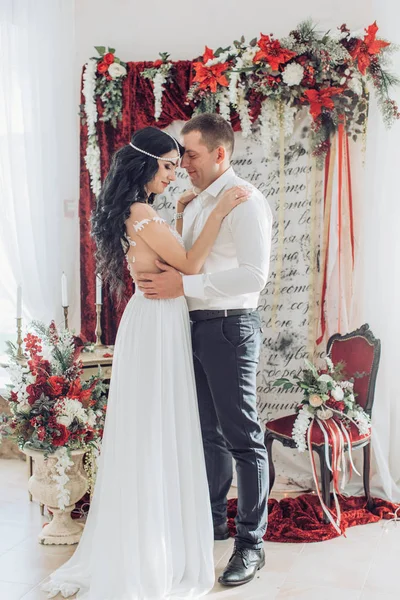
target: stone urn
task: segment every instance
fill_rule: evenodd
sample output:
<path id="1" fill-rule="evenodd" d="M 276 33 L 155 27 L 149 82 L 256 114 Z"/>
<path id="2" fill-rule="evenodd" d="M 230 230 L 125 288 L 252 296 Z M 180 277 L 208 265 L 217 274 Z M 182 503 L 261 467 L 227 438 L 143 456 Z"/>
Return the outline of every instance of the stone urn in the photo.
<path id="1" fill-rule="evenodd" d="M 83 529 L 83 524 L 73 520 L 71 514 L 76 502 L 81 499 L 88 489 L 88 481 L 83 466 L 83 459 L 86 449 L 71 451 L 70 457 L 73 464 L 66 471 L 69 481 L 65 484 L 65 488 L 69 493 L 69 505 L 62 509 L 58 507 L 59 500 L 58 496 L 59 492 L 56 481 L 52 477 L 58 473 L 55 468 L 59 458 L 54 454 L 48 454 L 46 459 L 43 451 L 33 448 L 27 442 L 22 451 L 33 458 L 34 464 L 33 475 L 29 478 L 28 489 L 33 497 L 48 507 L 52 514 L 52 521 L 45 525 L 39 535 L 39 542 L 46 545 L 75 544 L 79 542 Z"/>

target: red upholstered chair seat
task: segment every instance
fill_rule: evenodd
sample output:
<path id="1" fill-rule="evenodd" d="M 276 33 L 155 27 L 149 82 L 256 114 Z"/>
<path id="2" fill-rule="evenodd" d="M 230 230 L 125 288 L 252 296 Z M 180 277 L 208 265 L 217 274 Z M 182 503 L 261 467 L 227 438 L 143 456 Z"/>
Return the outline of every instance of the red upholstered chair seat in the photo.
<path id="1" fill-rule="evenodd" d="M 290 415 L 269 421 L 266 425 L 266 430 L 272 432 L 277 435 L 288 440 L 292 440 L 292 433 L 293 427 L 297 414 L 292 414 Z M 353 444 L 361 443 L 363 440 L 367 440 L 371 435 L 367 434 L 361 435 L 356 425 L 350 422 L 350 438 Z M 319 425 L 315 423 L 313 427 L 312 436 L 312 445 L 321 446 L 324 444 L 324 437 Z"/>

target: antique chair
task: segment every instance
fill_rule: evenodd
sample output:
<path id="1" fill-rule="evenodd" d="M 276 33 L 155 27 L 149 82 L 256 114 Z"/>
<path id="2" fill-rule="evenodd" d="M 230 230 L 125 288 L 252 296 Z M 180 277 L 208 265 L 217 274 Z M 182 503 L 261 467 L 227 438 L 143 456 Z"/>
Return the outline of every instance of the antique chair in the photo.
<path id="1" fill-rule="evenodd" d="M 380 358 L 380 340 L 375 339 L 368 325 L 364 324 L 360 329 L 345 335 L 335 334 L 329 340 L 327 346 L 327 353 L 335 364 L 342 361 L 345 365 L 343 373 L 347 380 L 357 374 L 362 376 L 354 379 L 354 390 L 357 394 L 356 400 L 370 416 L 373 408 L 375 386 Z M 268 451 L 269 457 L 270 491 L 273 486 L 275 478 L 275 470 L 272 455 L 272 443 L 277 440 L 287 447 L 297 448 L 292 438 L 293 425 L 297 415 L 292 414 L 284 417 L 272 420 L 266 423 L 265 442 Z M 371 435 L 360 435 L 357 427 L 351 422 L 352 449 L 363 448 L 363 481 L 368 510 L 374 507 L 370 492 Z M 312 450 L 318 454 L 320 462 L 321 478 L 321 489 L 322 497 L 326 506 L 331 506 L 330 497 L 330 491 L 331 473 L 327 466 L 324 449 L 324 439 L 320 428 L 314 427 L 312 437 Z"/>

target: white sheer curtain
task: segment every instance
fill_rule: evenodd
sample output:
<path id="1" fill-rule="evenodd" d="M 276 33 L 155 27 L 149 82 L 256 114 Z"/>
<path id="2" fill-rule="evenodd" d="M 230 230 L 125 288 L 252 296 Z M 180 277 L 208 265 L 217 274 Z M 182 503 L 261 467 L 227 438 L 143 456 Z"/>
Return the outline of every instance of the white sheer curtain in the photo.
<path id="1" fill-rule="evenodd" d="M 365 173 L 367 178 L 366 193 L 364 201 L 363 270 L 363 313 L 362 322 L 368 322 L 373 332 L 382 341 L 382 355 L 376 390 L 373 418 L 373 441 L 374 461 L 372 482 L 373 492 L 395 501 L 400 501 L 400 389 L 398 379 L 400 360 L 400 198 L 399 190 L 400 142 L 400 122 L 387 132 L 373 102 L 369 119 Z M 387 0 L 381 3 L 373 2 L 377 21 L 380 28 L 379 35 L 400 45 L 400 6 L 397 0 Z M 398 52 L 394 57 L 393 71 L 400 75 L 400 57 Z M 398 90 L 394 97 L 400 105 L 400 94 Z"/>
<path id="2" fill-rule="evenodd" d="M 48 322 L 52 319 L 61 320 L 61 275 L 63 270 L 70 274 L 76 269 L 77 252 L 63 252 L 63 235 L 66 228 L 70 233 L 76 229 L 69 223 L 65 228 L 64 209 L 65 202 L 77 197 L 79 153 L 77 138 L 78 134 L 78 95 L 79 75 L 76 71 L 74 35 L 74 2 L 70 0 L 0 0 L 0 212 L 0 342 L 15 335 L 16 284 L 22 284 L 25 325 L 32 318 Z"/>

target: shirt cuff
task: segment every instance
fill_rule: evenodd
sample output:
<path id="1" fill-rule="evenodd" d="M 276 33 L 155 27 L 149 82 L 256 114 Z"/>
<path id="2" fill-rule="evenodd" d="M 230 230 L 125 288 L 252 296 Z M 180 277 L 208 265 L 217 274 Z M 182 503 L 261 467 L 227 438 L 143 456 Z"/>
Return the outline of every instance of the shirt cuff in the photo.
<path id="1" fill-rule="evenodd" d="M 204 276 L 201 274 L 198 275 L 187 275 L 183 276 L 183 283 L 184 293 L 186 297 L 205 299 L 204 282 Z"/>

